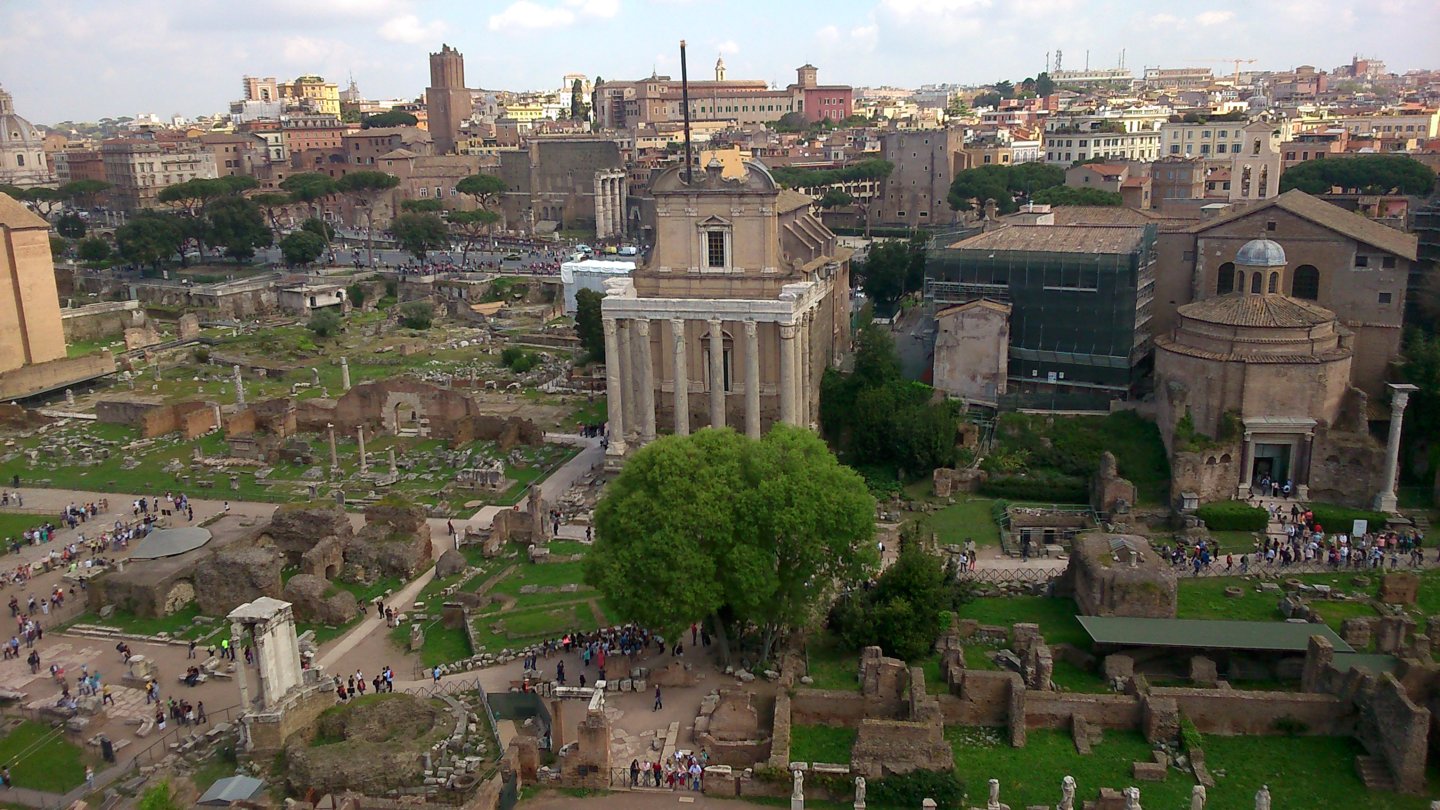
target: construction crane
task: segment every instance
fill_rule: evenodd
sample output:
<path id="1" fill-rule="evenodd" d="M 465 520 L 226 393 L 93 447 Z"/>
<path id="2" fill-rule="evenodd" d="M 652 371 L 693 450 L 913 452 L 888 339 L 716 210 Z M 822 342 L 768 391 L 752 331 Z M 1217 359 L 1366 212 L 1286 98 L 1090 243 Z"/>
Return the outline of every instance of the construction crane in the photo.
<path id="1" fill-rule="evenodd" d="M 1254 58 L 1235 58 L 1202 58 L 1189 60 L 1194 61 L 1229 63 L 1233 63 L 1233 84 L 1238 88 L 1239 82 L 1240 68 L 1241 64 L 1252 64 L 1258 60 Z"/>

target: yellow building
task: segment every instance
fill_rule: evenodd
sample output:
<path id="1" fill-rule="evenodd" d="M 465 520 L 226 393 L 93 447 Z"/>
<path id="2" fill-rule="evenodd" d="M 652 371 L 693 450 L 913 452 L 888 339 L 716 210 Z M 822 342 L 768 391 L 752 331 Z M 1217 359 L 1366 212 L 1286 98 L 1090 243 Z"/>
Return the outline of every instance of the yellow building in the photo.
<path id="1" fill-rule="evenodd" d="M 339 117 L 341 113 L 338 84 L 327 82 L 321 77 L 312 75 L 298 77 L 292 83 L 280 86 L 280 93 L 282 98 L 295 100 L 317 113 Z"/>

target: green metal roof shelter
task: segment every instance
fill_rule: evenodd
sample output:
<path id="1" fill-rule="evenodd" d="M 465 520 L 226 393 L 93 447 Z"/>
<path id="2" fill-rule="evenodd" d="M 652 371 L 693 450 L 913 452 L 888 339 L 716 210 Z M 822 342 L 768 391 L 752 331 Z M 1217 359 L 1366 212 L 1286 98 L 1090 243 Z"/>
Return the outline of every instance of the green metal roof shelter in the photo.
<path id="1" fill-rule="evenodd" d="M 1291 653 L 1305 653 L 1311 636 L 1319 635 L 1330 641 L 1336 653 L 1355 653 L 1354 649 L 1325 624 L 1286 622 L 1169 619 L 1156 618 L 1078 616 L 1078 620 L 1095 644 L 1131 647 L 1161 647 Z"/>

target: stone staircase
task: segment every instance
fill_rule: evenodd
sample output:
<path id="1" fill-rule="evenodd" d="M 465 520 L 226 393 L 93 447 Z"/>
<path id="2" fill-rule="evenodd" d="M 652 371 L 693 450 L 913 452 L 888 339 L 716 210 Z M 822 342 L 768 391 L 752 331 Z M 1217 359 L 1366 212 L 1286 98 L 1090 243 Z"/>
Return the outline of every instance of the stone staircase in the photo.
<path id="1" fill-rule="evenodd" d="M 1377 757 L 1366 755 L 1357 755 L 1356 760 L 1356 766 L 1359 775 L 1368 790 L 1394 792 L 1396 787 L 1393 776 L 1384 761 Z"/>

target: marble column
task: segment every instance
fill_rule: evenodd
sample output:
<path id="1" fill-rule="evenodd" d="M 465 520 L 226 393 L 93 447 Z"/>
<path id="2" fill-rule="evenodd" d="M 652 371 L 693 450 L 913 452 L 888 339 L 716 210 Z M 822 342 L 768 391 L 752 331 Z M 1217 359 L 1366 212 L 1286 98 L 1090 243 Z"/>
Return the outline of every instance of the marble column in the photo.
<path id="1" fill-rule="evenodd" d="M 396 458 L 395 449 L 393 446 L 388 449 L 389 474 L 393 477 L 398 475 L 398 468 Z"/>
<path id="2" fill-rule="evenodd" d="M 1402 436 L 1403 416 L 1410 394 L 1419 389 L 1415 386 L 1407 384 L 1389 384 L 1392 394 L 1391 413 L 1382 481 L 1382 487 L 1375 500 L 1375 508 L 1381 511 L 1393 513 L 1398 511 L 1398 500 L 1396 491 L 1400 446 Z"/>
<path id="3" fill-rule="evenodd" d="M 631 320 L 621 319 L 617 321 L 619 329 L 619 342 L 620 376 L 621 384 L 625 388 L 623 421 L 625 430 L 624 436 L 627 442 L 638 436 L 639 424 L 638 399 L 636 395 L 635 378 L 636 369 Z"/>
<path id="4" fill-rule="evenodd" d="M 330 466 L 333 471 L 339 469 L 335 431 L 335 427 L 333 423 L 327 423 L 330 457 Z"/>
<path id="5" fill-rule="evenodd" d="M 622 389 L 621 369 L 620 365 L 623 352 L 620 345 L 616 318 L 608 317 L 602 318 L 606 355 L 607 414 L 609 440 L 608 454 L 621 455 L 625 453 L 624 395 Z"/>
<path id="6" fill-rule="evenodd" d="M 636 383 L 638 387 L 638 399 L 640 410 L 640 433 L 642 442 L 647 443 L 654 440 L 656 433 L 655 404 L 655 380 L 650 331 L 650 322 L 648 318 L 639 318 L 634 323 L 638 348 Z"/>
<path id="7" fill-rule="evenodd" d="M 797 389 L 799 423 L 805 426 L 814 427 L 814 415 L 812 410 L 813 368 L 813 355 L 812 332 L 814 324 L 813 310 L 805 313 L 801 323 L 799 348 L 801 353 L 801 361 L 799 365 L 800 379 Z"/>
<path id="8" fill-rule="evenodd" d="M 798 362 L 797 351 L 797 334 L 798 328 L 795 323 L 781 323 L 779 327 L 780 335 L 780 360 L 779 389 L 780 421 L 786 424 L 797 424 L 795 409 L 795 395 L 796 367 Z"/>
<path id="9" fill-rule="evenodd" d="M 724 427 L 726 423 L 725 405 L 724 350 L 722 323 L 719 319 L 710 319 L 708 323 L 709 327 L 710 356 L 709 361 L 710 389 L 710 421 L 712 427 Z"/>
<path id="10" fill-rule="evenodd" d="M 361 475 L 368 472 L 368 460 L 365 446 L 364 431 L 363 425 L 359 425 L 357 429 L 358 452 L 359 458 L 359 467 Z"/>
<path id="11" fill-rule="evenodd" d="M 688 389 L 689 385 L 685 325 L 684 319 L 670 319 L 670 329 L 673 347 L 674 423 L 674 435 L 689 435 L 689 421 Z"/>
<path id="12" fill-rule="evenodd" d="M 628 217 L 627 213 L 628 185 L 623 173 L 616 178 L 617 190 L 616 235 L 622 239 L 628 237 Z"/>
<path id="13" fill-rule="evenodd" d="M 242 408 L 246 405 L 244 385 L 240 367 L 237 363 L 232 369 L 234 384 L 236 389 L 237 405 Z"/>
<path id="14" fill-rule="evenodd" d="M 746 404 L 745 427 L 746 435 L 752 438 L 759 438 L 761 434 L 759 353 L 758 324 L 752 320 L 746 320 L 744 324 L 746 365 L 745 385 L 746 389 Z"/>
<path id="15" fill-rule="evenodd" d="M 1246 430 L 1243 437 L 1240 462 L 1241 466 L 1241 478 L 1237 495 L 1241 499 L 1249 498 L 1251 494 L 1253 458 L 1252 434 Z"/>
<path id="16" fill-rule="evenodd" d="M 340 360 L 341 375 L 342 391 L 348 391 L 351 387 L 351 381 L 349 365 L 347 357 L 341 357 Z"/>
<path id="17" fill-rule="evenodd" d="M 244 711 L 249 711 L 252 707 L 250 692 L 246 670 L 248 666 L 240 665 L 235 668 L 235 678 L 240 694 L 240 704 Z M 244 634 L 243 626 L 238 622 L 231 622 L 231 649 L 236 654 L 237 658 L 242 655 Z"/>

